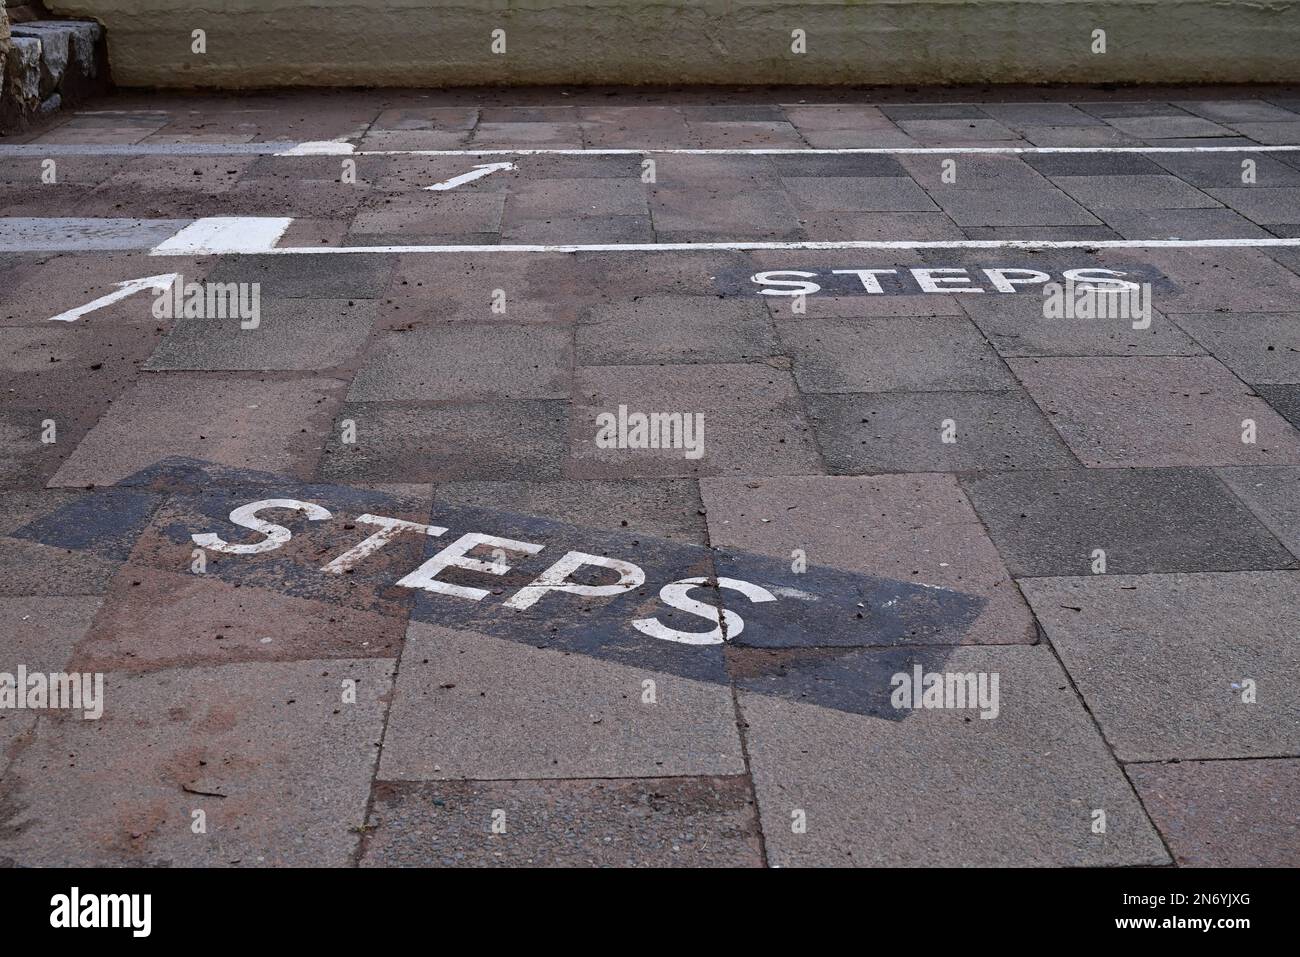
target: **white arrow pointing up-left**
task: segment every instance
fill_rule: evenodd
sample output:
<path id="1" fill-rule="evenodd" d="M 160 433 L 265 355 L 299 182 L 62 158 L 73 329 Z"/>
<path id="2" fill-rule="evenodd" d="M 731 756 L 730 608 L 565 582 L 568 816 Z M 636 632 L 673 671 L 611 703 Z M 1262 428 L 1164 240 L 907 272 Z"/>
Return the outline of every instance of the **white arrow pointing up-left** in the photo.
<path id="1" fill-rule="evenodd" d="M 117 290 L 83 305 L 50 318 L 46 321 L 72 322 L 87 314 L 98 310 L 146 289 L 157 291 L 169 288 L 181 278 L 181 274 L 171 273 L 140 278 L 117 283 Z"/>
<path id="2" fill-rule="evenodd" d="M 442 182 L 424 188 L 425 190 L 438 191 L 445 191 L 486 176 L 497 171 L 516 169 L 514 162 L 500 162 L 475 166 L 471 171 L 464 173 Z"/>

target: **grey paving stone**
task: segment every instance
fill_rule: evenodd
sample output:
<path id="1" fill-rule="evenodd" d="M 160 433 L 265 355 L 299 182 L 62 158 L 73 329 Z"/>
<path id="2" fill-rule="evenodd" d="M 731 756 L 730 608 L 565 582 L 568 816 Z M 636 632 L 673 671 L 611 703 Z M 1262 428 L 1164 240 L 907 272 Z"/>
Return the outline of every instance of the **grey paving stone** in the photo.
<path id="1" fill-rule="evenodd" d="M 376 787 L 361 866 L 499 866 L 730 867 L 763 866 L 756 809 L 747 778 L 737 776 L 584 781 L 458 782 L 416 784 L 381 782 Z M 506 830 L 493 834 L 494 813 Z"/>
<path id="2" fill-rule="evenodd" d="M 361 209 L 354 218 L 349 229 L 349 237 L 401 237 L 405 243 L 416 243 L 420 237 L 445 236 L 474 233 L 492 234 L 501 230 L 506 197 L 501 191 L 476 191 L 468 190 L 464 192 L 419 193 L 417 197 L 402 196 L 385 200 L 383 204 Z"/>
<path id="3" fill-rule="evenodd" d="M 181 455 L 234 467 L 258 468 L 268 472 L 305 476 L 315 463 L 319 447 L 316 431 L 326 423 L 333 404 L 341 398 L 343 383 L 336 379 L 274 380 L 227 376 L 217 379 L 196 374 L 173 374 L 142 380 L 116 400 L 48 483 L 53 487 L 112 484 L 167 457 Z"/>
<path id="4" fill-rule="evenodd" d="M 1279 121 L 1300 122 L 1300 116 L 1291 111 L 1259 99 L 1234 99 L 1232 100 L 1198 101 L 1180 101 L 1175 104 L 1193 114 L 1233 126 L 1240 122 L 1274 122 Z"/>
<path id="5" fill-rule="evenodd" d="M 919 146 L 918 142 L 900 130 L 891 127 L 885 128 L 824 130 L 805 131 L 802 136 L 810 147 L 820 149 L 866 148 L 903 148 Z"/>
<path id="6" fill-rule="evenodd" d="M 1076 461 L 1033 403 L 1022 392 L 906 392 L 808 396 L 807 404 L 829 472 L 833 474 L 862 474 L 880 472 L 950 472 L 1020 468 L 1055 468 L 1075 466 Z M 944 442 L 942 434 L 948 421 L 953 423 L 955 442 Z"/>
<path id="7" fill-rule="evenodd" d="M 1022 135 L 1028 143 L 1038 147 L 1132 147 L 1142 145 L 1142 140 L 1108 126 L 1088 127 L 1068 126 L 1070 127 L 1028 127 L 1021 131 Z"/>
<path id="8" fill-rule="evenodd" d="M 916 710 L 899 721 L 845 714 L 773 698 L 742 693 L 741 704 L 769 862 L 775 865 L 941 866 L 1161 864 L 1169 859 L 1134 794 L 1048 648 L 958 648 L 943 666 L 948 672 L 998 672 L 1000 707 L 998 717 L 985 721 L 964 710 Z M 1105 809 L 1108 832 L 1098 836 L 1091 831 L 1093 810 Z M 806 833 L 795 833 L 791 816 L 804 811 Z"/>
<path id="9" fill-rule="evenodd" d="M 936 120 L 981 119 L 988 117 L 980 105 L 971 103 L 956 103 L 952 104 L 880 104 L 879 111 L 893 121 L 906 120 Z"/>
<path id="10" fill-rule="evenodd" d="M 1058 189 L 1001 189 L 973 190 L 948 187 L 930 190 L 930 195 L 957 224 L 962 226 L 1047 225 L 1098 225 L 1099 220 Z"/>
<path id="11" fill-rule="evenodd" d="M 1295 560 L 1210 471 L 1187 469 L 1064 470 L 965 477 L 961 483 L 1014 576 L 1091 575 L 1095 549 L 1104 550 L 1107 573 L 1130 574 L 1190 571 L 1224 571 L 1295 568 Z"/>
<path id="12" fill-rule="evenodd" d="M 1270 235 L 1259 226 L 1232 210 L 1217 208 L 1183 209 L 1141 209 L 1107 208 L 1098 213 L 1124 239 L 1198 239 L 1221 238 L 1266 238 Z"/>
<path id="13" fill-rule="evenodd" d="M 1238 468 L 1228 468 L 1216 470 L 1219 476 L 1273 534 L 1295 555 L 1300 556 L 1300 469 L 1281 466 L 1275 467 L 1254 466 Z"/>
<path id="14" fill-rule="evenodd" d="M 1300 314 L 1290 313 L 1216 313 L 1179 313 L 1172 318 L 1182 329 L 1191 335 L 1211 354 L 1247 383 L 1300 383 L 1300 330 L 1297 326 Z"/>
<path id="15" fill-rule="evenodd" d="M 1283 224 L 1300 222 L 1300 187 L 1291 186 L 1275 188 L 1257 185 L 1234 188 L 1222 188 L 1206 190 L 1210 195 L 1254 222 L 1264 224 Z"/>
<path id="16" fill-rule="evenodd" d="M 417 401 L 465 401 L 499 399 L 559 399 L 569 397 L 572 359 L 572 331 L 556 326 L 526 326 L 515 324 L 441 323 L 406 332 L 391 332 L 375 344 L 347 394 L 352 402 Z"/>
<path id="17" fill-rule="evenodd" d="M 701 682 L 636 667 L 493 638 L 486 635 L 414 622 L 408 632 L 387 726 L 378 777 L 385 780 L 500 780 L 742 774 L 745 769 L 730 690 L 726 685 Z M 642 704 L 643 681 L 654 680 L 656 704 Z"/>
<path id="18" fill-rule="evenodd" d="M 853 241 L 872 240 L 895 241 L 901 238 L 922 241 L 965 238 L 965 233 L 943 212 L 901 212 L 891 213 L 802 211 L 799 222 L 808 239 L 820 241 L 848 240 Z"/>
<path id="19" fill-rule="evenodd" d="M 473 480 L 543 480 L 559 478 L 567 445 L 567 410 L 564 401 L 501 401 L 462 404 L 398 405 L 383 403 L 347 403 L 341 406 L 319 466 L 320 477 L 345 481 L 410 482 Z M 344 445 L 341 440 L 340 424 L 348 418 L 357 425 L 357 443 Z"/>
<path id="20" fill-rule="evenodd" d="M 1239 122 L 1233 124 L 1234 129 L 1239 133 L 1259 143 L 1266 145 L 1293 145 L 1300 144 L 1300 121 L 1268 122 Z"/>
<path id="21" fill-rule="evenodd" d="M 1135 153 L 1031 153 L 1020 156 L 1023 162 L 1041 174 L 1052 178 L 1084 176 L 1088 177 L 1137 176 L 1159 175 L 1164 171 L 1149 156 Z"/>
<path id="22" fill-rule="evenodd" d="M 793 358 L 796 382 L 802 392 L 821 393 L 918 391 L 991 391 L 1015 386 L 1002 361 L 970 322 L 953 317 L 903 317 L 872 319 L 814 319 L 779 324 L 777 332 L 788 354 Z"/>
<path id="23" fill-rule="evenodd" d="M 1187 115 L 1174 116 L 1110 117 L 1105 120 L 1120 131 L 1149 141 L 1180 137 L 1217 137 L 1234 135 L 1234 131 L 1204 118 Z"/>
<path id="24" fill-rule="evenodd" d="M 566 477 L 602 479 L 718 475 L 823 474 L 811 427 L 806 421 L 790 371 L 760 363 L 648 366 L 592 366 L 578 369 Z M 702 417 L 698 457 L 688 458 L 686 448 L 597 447 L 601 414 L 617 415 L 621 405 L 630 413 L 675 413 Z"/>
<path id="25" fill-rule="evenodd" d="M 837 211 L 935 211 L 937 207 L 920 187 L 905 177 L 787 177 L 782 180 L 799 209 Z"/>
<path id="26" fill-rule="evenodd" d="M 437 501 L 506 511 L 551 519 L 577 526 L 613 531 L 632 529 L 672 541 L 698 545 L 708 544 L 703 511 L 696 482 L 688 480 L 519 482 L 515 481 L 453 482 L 439 484 L 436 493 Z"/>
<path id="27" fill-rule="evenodd" d="M 551 244 L 574 243 L 593 244 L 616 243 L 649 243 L 657 240 L 649 215 L 607 216 L 588 216 L 567 218 L 527 219 L 513 218 L 508 211 L 502 227 L 499 241 L 507 243 Z M 449 242 L 496 242 L 490 234 L 484 234 L 481 238 L 450 237 Z"/>
<path id="28" fill-rule="evenodd" d="M 474 131 L 471 143 L 474 148 L 554 148 L 577 149 L 583 147 L 581 127 L 575 122 L 546 122 L 512 121 L 488 122 L 480 121 Z"/>
<path id="29" fill-rule="evenodd" d="M 90 505 L 90 493 L 57 490 L 28 492 L 7 490 L 0 504 L 0 596 L 50 596 L 101 595 L 116 571 L 117 561 L 71 547 L 55 547 L 24 537 L 21 531 L 31 523 L 40 521 L 56 511 L 75 511 L 77 504 Z M 118 496 L 122 503 L 116 510 L 123 514 L 131 514 L 133 504 L 137 513 L 145 511 L 158 500 L 146 504 L 145 497 L 113 490 L 100 490 L 96 495 Z M 121 542 L 119 557 L 123 559 L 129 554 L 130 542 Z M 89 527 L 93 522 L 77 523 L 77 529 Z M 147 513 L 138 518 L 142 525 L 147 519 Z"/>
<path id="30" fill-rule="evenodd" d="M 1232 761 L 1193 761 L 1128 765 L 1126 771 L 1158 829 L 1173 852 L 1175 862 L 1183 867 L 1295 867 L 1300 864 L 1300 824 L 1293 810 L 1300 805 L 1300 758 Z"/>
<path id="31" fill-rule="evenodd" d="M 1124 761 L 1260 757 L 1296 754 L 1300 747 L 1300 705 L 1284 677 L 1298 673 L 1300 658 L 1293 636 L 1300 625 L 1300 576 L 1292 572 L 1236 572 L 1215 574 L 1121 576 L 1115 575 L 1025 581 L 1020 584 L 1049 638 L 1117 756 Z M 1246 680 L 1255 681 L 1256 702 L 1243 701 Z"/>
<path id="32" fill-rule="evenodd" d="M 0 251 L 25 252 L 49 252 L 143 250 L 152 248 L 188 225 L 185 219 L 119 219 L 62 217 L 11 217 L 0 220 Z"/>
<path id="33" fill-rule="evenodd" d="M 1072 175 L 1058 178 L 1057 185 L 1076 200 L 1091 210 L 1176 209 L 1216 207 L 1219 203 L 1200 191 L 1171 175 L 1126 175 L 1084 176 Z"/>
<path id="34" fill-rule="evenodd" d="M 1122 238 L 1112 229 L 1102 225 L 1086 226 L 1012 226 L 988 227 L 964 227 L 962 231 L 966 238 L 974 239 L 1023 240 L 1037 241 L 1048 240 L 1059 240 L 1080 241 Z"/>
<path id="35" fill-rule="evenodd" d="M 643 365 L 657 363 L 724 363 L 760 359 L 778 352 L 768 312 L 758 300 L 679 295 L 639 297 L 632 301 L 604 303 L 589 310 L 576 330 L 576 356 L 578 365 Z"/>
<path id="36" fill-rule="evenodd" d="M 695 142 L 702 148 L 754 148 L 768 146 L 790 148 L 802 148 L 805 144 L 795 128 L 787 122 L 739 121 L 694 121 L 687 124 L 690 133 Z"/>
<path id="37" fill-rule="evenodd" d="M 178 319 L 144 367 L 153 371 L 201 370 L 218 371 L 299 370 L 331 369 L 345 364 L 362 348 L 369 336 L 378 307 L 372 300 L 323 300 L 289 299 L 261 301 L 258 328 L 244 329 L 238 316 L 227 319 Z"/>
<path id="38" fill-rule="evenodd" d="M 711 231 L 721 236 L 730 234 L 730 238 L 754 236 L 786 236 L 797 231 L 796 216 L 793 204 L 786 190 L 776 187 L 754 189 L 744 180 L 711 180 L 707 187 L 698 186 L 682 187 L 667 185 L 663 180 L 651 191 L 650 204 L 655 227 L 661 238 L 676 233 L 707 233 Z"/>
<path id="39" fill-rule="evenodd" d="M 898 119 L 896 124 L 907 134 L 922 142 L 940 145 L 955 144 L 977 141 L 1018 140 L 1017 134 L 1002 124 L 992 119 L 971 118 L 967 119 Z"/>
<path id="40" fill-rule="evenodd" d="M 512 184 L 505 206 L 507 220 L 556 216 L 628 215 L 647 214 L 646 186 L 638 177 L 616 178 L 583 177 L 563 179 L 532 179 Z"/>
<path id="41" fill-rule="evenodd" d="M 926 189 L 936 189 L 948 186 L 943 180 L 946 167 L 952 169 L 955 181 L 952 185 L 958 188 L 984 189 L 1011 188 L 1050 188 L 1050 184 L 1019 156 L 975 154 L 954 154 L 950 156 L 932 154 L 900 156 L 899 161 L 909 174 Z M 951 160 L 952 167 L 944 166 Z"/>
<path id="42" fill-rule="evenodd" d="M 1166 313 L 1222 311 L 1229 312 L 1292 312 L 1300 292 L 1300 277 L 1260 250 L 1219 248 L 1215 249 L 1147 249 L 1142 251 L 1141 260 L 1164 276 L 1168 282 L 1154 293 L 1154 305 Z"/>
<path id="43" fill-rule="evenodd" d="M 1194 355 L 1204 351 L 1164 315 L 1153 309 L 1149 328 L 1133 329 L 1133 320 L 1120 318 L 1094 319 L 1044 318 L 1044 298 L 1037 295 L 1013 295 L 1008 296 L 966 296 L 961 301 L 963 309 L 1000 355 L 1005 357 L 1111 355 Z"/>
<path id="44" fill-rule="evenodd" d="M 599 300 L 601 291 L 574 257 L 545 255 L 513 256 L 463 254 L 427 255 L 413 254 L 395 257 L 398 262 L 381 302 L 381 322 L 389 328 L 412 328 L 432 320 L 482 320 L 494 322 L 566 322 L 574 320 L 582 310 Z M 505 312 L 493 311 L 496 302 L 502 302 Z"/>
<path id="45" fill-rule="evenodd" d="M 1126 117 L 1187 116 L 1187 111 L 1178 106 L 1166 102 L 1154 101 L 1106 101 L 1079 102 L 1075 104 L 1083 111 L 1100 118 Z"/>
<path id="46" fill-rule="evenodd" d="M 825 178 L 838 179 L 862 177 L 867 178 L 908 177 L 905 158 L 878 154 L 851 154 L 845 155 L 811 154 L 807 155 L 789 154 L 775 154 L 770 157 L 771 166 L 779 176 L 789 178 Z"/>
<path id="47" fill-rule="evenodd" d="M 98 721 L 48 715 L 6 773 L 8 826 L 0 837 L 0 858 L 27 866 L 347 866 L 357 843 L 377 754 L 393 661 L 364 659 L 193 668 L 142 675 L 108 674 L 104 681 L 105 714 Z M 192 813 L 196 809 L 205 811 L 207 834 L 191 833 Z M 342 682 L 356 681 L 356 704 L 342 704 Z"/>
<path id="48" fill-rule="evenodd" d="M 207 278 L 212 283 L 241 282 L 259 282 L 264 296 L 269 299 L 299 298 L 314 299 L 373 299 L 378 297 L 387 284 L 395 262 L 394 257 L 359 253 L 339 256 L 223 256 Z"/>
<path id="49" fill-rule="evenodd" d="M 1212 357 L 1186 357 L 1044 358 L 1008 360 L 1009 366 L 1081 461 L 1088 467 L 1197 466 L 1300 463 L 1300 434 Z M 1254 422 L 1254 442 L 1243 441 L 1246 419 Z"/>
<path id="50" fill-rule="evenodd" d="M 1256 181 L 1250 188 L 1262 187 L 1267 188 L 1300 185 L 1300 171 L 1267 153 L 1150 153 L 1151 160 L 1186 182 L 1197 187 L 1239 188 L 1246 185 L 1243 181 L 1243 164 L 1247 159 L 1253 162 Z"/>
<path id="51" fill-rule="evenodd" d="M 989 103 L 979 105 L 983 112 L 1011 128 L 1019 130 L 1028 127 L 1049 126 L 1053 127 L 1088 126 L 1104 126 L 1103 122 L 1097 117 L 1084 112 L 1067 103 Z"/>
<path id="52" fill-rule="evenodd" d="M 81 641 L 94 618 L 102 600 L 89 596 L 6 597 L 0 619 L 3 637 L 0 641 L 0 672 L 10 676 L 9 681 L 15 681 L 20 665 L 28 675 L 66 672 L 77 643 Z M 0 771 L 17 750 L 14 743 L 33 728 L 40 711 L 0 708 Z"/>
<path id="53" fill-rule="evenodd" d="M 745 480 L 704 479 L 701 483 L 711 543 L 716 548 L 740 550 L 789 562 L 796 549 L 803 550 L 809 568 L 827 566 L 895 581 L 947 588 L 985 602 L 972 622 L 964 618 L 942 619 L 916 627 L 903 643 L 982 644 L 1028 643 L 1036 639 L 1036 628 L 991 541 L 952 475 L 923 474 L 858 477 L 786 477 Z M 863 645 L 900 643 L 867 618 Z"/>

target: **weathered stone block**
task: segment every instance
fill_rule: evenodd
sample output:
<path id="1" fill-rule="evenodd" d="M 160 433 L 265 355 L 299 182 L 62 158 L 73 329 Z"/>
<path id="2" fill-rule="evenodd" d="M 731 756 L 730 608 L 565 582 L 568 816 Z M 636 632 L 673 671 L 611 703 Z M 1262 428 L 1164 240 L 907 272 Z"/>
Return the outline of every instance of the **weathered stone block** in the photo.
<path id="1" fill-rule="evenodd" d="M 40 100 L 41 40 L 31 37 L 13 36 L 11 40 L 6 72 L 8 79 L 8 96 L 15 101 L 18 108 L 24 110 L 34 107 Z"/>
<path id="2" fill-rule="evenodd" d="M 69 43 L 70 31 L 56 27 L 48 28 L 38 24 L 20 24 L 12 26 L 12 33 L 15 38 L 33 38 L 40 44 L 40 67 L 39 74 L 40 92 L 43 97 L 49 97 L 61 87 L 69 64 L 70 47 Z"/>

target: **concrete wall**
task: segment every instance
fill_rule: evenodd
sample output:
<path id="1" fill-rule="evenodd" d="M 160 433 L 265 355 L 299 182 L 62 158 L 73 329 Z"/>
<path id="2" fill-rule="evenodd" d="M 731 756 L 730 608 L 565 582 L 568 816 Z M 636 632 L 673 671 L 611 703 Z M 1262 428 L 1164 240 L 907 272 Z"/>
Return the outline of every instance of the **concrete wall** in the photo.
<path id="1" fill-rule="evenodd" d="M 653 0 L 221 0 L 45 0 L 55 15 L 97 18 L 107 26 L 113 75 L 118 85 L 171 87 L 309 85 L 435 85 L 589 83 L 655 84 L 1293 81 L 1300 80 L 1300 0 L 698 0 L 672 3 Z M 191 53 L 191 31 L 206 30 L 207 54 Z M 806 31 L 807 54 L 791 53 L 791 30 Z M 491 31 L 506 30 L 506 54 L 491 53 Z M 1107 53 L 1091 53 L 1093 29 L 1106 30 Z"/>

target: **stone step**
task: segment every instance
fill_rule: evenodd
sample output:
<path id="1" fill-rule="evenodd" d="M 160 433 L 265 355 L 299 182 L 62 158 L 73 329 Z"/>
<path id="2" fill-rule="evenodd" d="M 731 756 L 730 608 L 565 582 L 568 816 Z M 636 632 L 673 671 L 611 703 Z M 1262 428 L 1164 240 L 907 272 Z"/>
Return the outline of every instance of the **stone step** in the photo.
<path id="1" fill-rule="evenodd" d="M 106 87 L 107 74 L 103 27 L 98 22 L 69 20 L 63 21 L 42 20 L 8 24 L 9 37 L 6 44 L 0 32 L 0 129 L 20 128 L 32 117 L 57 110 L 63 103 L 85 97 Z"/>

